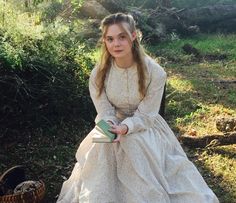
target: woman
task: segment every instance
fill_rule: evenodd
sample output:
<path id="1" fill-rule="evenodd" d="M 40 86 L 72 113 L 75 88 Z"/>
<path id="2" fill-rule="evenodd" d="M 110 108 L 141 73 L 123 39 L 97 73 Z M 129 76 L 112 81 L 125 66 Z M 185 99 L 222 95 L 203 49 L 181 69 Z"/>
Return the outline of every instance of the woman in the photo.
<path id="1" fill-rule="evenodd" d="M 100 63 L 92 71 L 89 83 L 90 94 L 97 111 L 96 123 L 103 118 L 112 126 L 112 131 L 118 135 L 113 143 L 92 143 L 92 139 L 95 129 L 90 132 L 80 145 L 76 155 L 77 161 L 70 178 L 64 183 L 58 200 L 59 203 L 82 203 L 86 202 L 93 203 L 195 203 L 215 203 L 219 202 L 194 165 L 189 161 L 172 131 L 162 117 L 158 114 L 166 77 L 165 71 L 152 59 L 144 53 L 138 41 L 134 21 L 132 16 L 120 13 L 107 16 L 101 23 L 103 48 Z"/>

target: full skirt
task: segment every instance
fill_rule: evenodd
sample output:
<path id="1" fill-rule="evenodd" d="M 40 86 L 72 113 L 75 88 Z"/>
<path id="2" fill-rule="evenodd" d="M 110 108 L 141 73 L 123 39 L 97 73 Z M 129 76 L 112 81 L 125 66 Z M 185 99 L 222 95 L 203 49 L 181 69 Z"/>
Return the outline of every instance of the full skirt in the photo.
<path id="1" fill-rule="evenodd" d="M 57 202 L 60 203 L 152 203 L 219 203 L 218 199 L 212 191 L 207 185 L 195 166 L 187 157 L 175 136 L 163 118 L 159 115 L 155 121 L 154 127 L 122 137 L 120 143 L 92 143 L 92 136 L 96 129 L 93 129 L 81 143 L 76 154 L 77 163 L 76 163 L 69 179 L 64 182 Z"/>

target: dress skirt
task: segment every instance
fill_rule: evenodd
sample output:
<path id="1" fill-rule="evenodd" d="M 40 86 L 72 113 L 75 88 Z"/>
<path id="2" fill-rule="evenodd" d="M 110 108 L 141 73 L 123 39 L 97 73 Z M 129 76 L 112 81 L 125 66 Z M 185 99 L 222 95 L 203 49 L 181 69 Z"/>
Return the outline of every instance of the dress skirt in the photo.
<path id="1" fill-rule="evenodd" d="M 96 129 L 93 129 L 81 143 L 76 154 L 77 161 L 69 179 L 64 182 L 57 202 L 60 203 L 219 203 L 218 199 L 212 191 L 207 185 L 197 169 L 191 161 L 189 161 L 181 146 L 173 133 L 163 118 L 159 115 L 155 121 L 154 127 L 134 133 L 122 137 L 120 143 L 92 143 L 92 135 Z"/>

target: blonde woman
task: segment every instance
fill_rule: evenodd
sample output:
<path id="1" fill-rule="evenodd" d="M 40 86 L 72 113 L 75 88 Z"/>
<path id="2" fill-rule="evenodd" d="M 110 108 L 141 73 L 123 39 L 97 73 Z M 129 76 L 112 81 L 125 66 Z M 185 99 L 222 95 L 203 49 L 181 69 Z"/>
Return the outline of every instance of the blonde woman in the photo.
<path id="1" fill-rule="evenodd" d="M 206 183 L 194 165 L 189 161 L 175 136 L 165 121 L 159 114 L 160 103 L 166 79 L 166 74 L 162 67 L 144 53 L 138 40 L 134 21 L 132 16 L 121 13 L 117 13 L 106 17 L 101 23 L 102 37 L 102 53 L 100 62 L 92 71 L 89 83 L 90 94 L 97 111 L 96 123 L 103 119 L 111 125 L 112 131 L 118 135 L 113 143 L 92 143 L 92 139 L 95 129 L 93 129 L 81 143 L 76 155 L 77 162 L 69 179 L 64 182 L 58 201 L 60 203 L 138 203 L 219 203 L 218 199 Z"/>

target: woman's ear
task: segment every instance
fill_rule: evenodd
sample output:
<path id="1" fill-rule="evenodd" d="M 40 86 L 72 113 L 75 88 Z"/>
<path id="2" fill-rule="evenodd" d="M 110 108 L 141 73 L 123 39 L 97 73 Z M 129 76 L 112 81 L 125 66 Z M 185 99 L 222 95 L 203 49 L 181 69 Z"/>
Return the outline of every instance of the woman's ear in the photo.
<path id="1" fill-rule="evenodd" d="M 137 37 L 137 33 L 135 32 L 133 32 L 132 35 L 132 41 L 134 41 Z"/>

